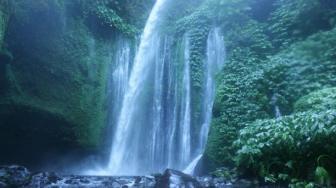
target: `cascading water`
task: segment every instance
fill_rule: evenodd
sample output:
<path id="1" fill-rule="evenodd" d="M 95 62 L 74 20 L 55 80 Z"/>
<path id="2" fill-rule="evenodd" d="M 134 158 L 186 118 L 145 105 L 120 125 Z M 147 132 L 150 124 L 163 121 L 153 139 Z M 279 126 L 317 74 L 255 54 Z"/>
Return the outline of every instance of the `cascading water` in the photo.
<path id="1" fill-rule="evenodd" d="M 212 116 L 212 112 L 215 95 L 215 75 L 220 71 L 223 66 L 225 58 L 225 52 L 224 39 L 220 32 L 220 28 L 215 28 L 210 31 L 207 41 L 207 58 L 204 67 L 205 73 L 205 77 L 203 89 L 203 93 L 204 99 L 202 105 L 202 115 L 203 119 L 200 131 L 198 136 L 199 138 L 199 142 L 198 146 L 196 150 L 196 156 L 184 171 L 184 172 L 192 175 L 197 164 L 201 159 L 206 146 L 207 139 Z"/>
<path id="2" fill-rule="evenodd" d="M 120 37 L 118 40 L 117 44 L 117 48 L 115 54 L 116 54 L 114 60 L 113 66 L 112 70 L 113 69 L 110 81 L 111 83 L 109 84 L 111 89 L 109 92 L 109 96 L 112 100 L 110 115 L 110 120 L 109 124 L 111 125 L 115 124 L 120 113 L 120 107 L 122 104 L 123 98 L 127 87 L 131 65 L 131 46 L 130 42 L 126 39 Z"/>
<path id="3" fill-rule="evenodd" d="M 212 112 L 215 95 L 215 76 L 222 68 L 224 64 L 225 58 L 225 52 L 224 39 L 220 32 L 220 28 L 215 28 L 210 31 L 207 42 L 207 59 L 205 65 L 205 73 L 204 90 L 203 113 L 202 111 L 203 117 L 203 121 L 200 133 L 199 151 L 203 152 L 204 151 L 207 140 L 210 125 L 212 116 Z"/>
<path id="4" fill-rule="evenodd" d="M 280 110 L 280 108 L 278 104 L 277 105 L 278 99 L 278 98 L 276 94 L 273 94 L 271 100 L 271 105 L 272 105 L 274 109 L 274 114 L 276 119 L 281 118 L 282 114 Z"/>
<path id="5" fill-rule="evenodd" d="M 149 173 L 154 165 L 150 164 L 154 159 L 152 150 L 155 150 L 156 146 L 155 147 L 156 142 L 151 141 L 156 138 L 156 130 L 151 128 L 152 126 L 146 121 L 151 112 L 148 107 L 151 102 L 146 94 L 149 94 L 151 85 L 149 77 L 151 68 L 157 59 L 158 51 L 160 43 L 160 38 L 157 32 L 158 30 L 159 17 L 166 2 L 166 0 L 157 0 L 146 24 L 135 59 L 132 71 L 130 76 L 128 86 L 123 101 L 113 140 L 111 153 L 110 155 L 109 170 L 113 174 L 130 174 Z"/>
<path id="6" fill-rule="evenodd" d="M 181 116 L 180 133 L 182 134 L 182 138 L 180 143 L 181 149 L 180 153 L 181 165 L 183 165 L 189 162 L 190 162 L 191 148 L 191 137 L 190 128 L 191 116 L 190 103 L 191 99 L 190 92 L 191 94 L 190 87 L 190 65 L 189 61 L 190 57 L 189 56 L 190 52 L 189 47 L 189 39 L 187 35 L 184 38 L 184 46 L 185 44 L 184 51 L 184 66 L 183 77 L 182 88 L 183 88 L 182 92 L 181 107 L 182 105 Z"/>
<path id="7" fill-rule="evenodd" d="M 123 42 L 119 43 L 116 54 L 117 58 L 113 72 L 113 104 L 110 110 L 112 114 L 113 136 L 109 164 L 104 174 L 121 175 L 143 175 L 162 171 L 168 168 L 183 170 L 192 160 L 196 166 L 198 161 L 192 158 L 203 154 L 211 118 L 212 105 L 214 96 L 213 76 L 220 65 L 221 57 L 215 56 L 221 53 L 223 42 L 219 35 L 217 30 L 211 31 L 208 41 L 208 60 L 204 68 L 206 77 L 204 91 L 205 100 L 202 111 L 204 119 L 199 134 L 191 133 L 191 83 L 189 39 L 188 34 L 184 35 L 181 43 L 175 44 L 172 38 L 160 35 L 158 26 L 163 16 L 163 9 L 168 0 L 157 0 L 146 24 L 133 64 L 130 61 L 130 44 Z M 197 148 L 192 148 L 191 140 L 199 141 Z"/>

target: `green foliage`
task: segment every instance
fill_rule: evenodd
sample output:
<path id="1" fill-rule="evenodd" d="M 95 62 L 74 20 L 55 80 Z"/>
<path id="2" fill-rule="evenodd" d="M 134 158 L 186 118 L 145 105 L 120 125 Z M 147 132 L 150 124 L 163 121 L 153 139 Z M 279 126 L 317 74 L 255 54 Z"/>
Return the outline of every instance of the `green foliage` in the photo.
<path id="1" fill-rule="evenodd" d="M 207 0 L 202 3 L 196 8 L 194 8 L 193 12 L 189 15 L 188 15 L 176 21 L 176 30 L 179 32 L 185 32 L 189 29 L 195 28 L 196 27 L 200 27 L 216 23 L 220 21 L 226 20 L 230 20 L 230 23 L 235 23 L 239 22 L 247 17 L 245 13 L 249 8 L 247 1 L 241 0 Z M 224 22 L 225 25 L 228 22 Z"/>
<path id="2" fill-rule="evenodd" d="M 302 181 L 301 181 L 297 179 L 292 179 L 288 187 L 291 188 L 313 188 L 317 186 L 317 185 L 312 182 Z"/>
<path id="3" fill-rule="evenodd" d="M 336 82 L 335 45 L 336 47 L 336 29 L 315 34 L 303 41 L 294 44 L 285 50 L 270 58 L 269 64 L 265 68 L 266 79 L 264 81 L 271 93 L 276 93 L 278 97 L 278 104 L 285 114 L 290 114 L 293 110 L 294 103 L 302 96 L 306 95 L 310 92 L 329 87 L 334 87 Z"/>
<path id="4" fill-rule="evenodd" d="M 319 113 L 311 112 L 307 112 L 299 113 L 281 118 L 276 120 L 258 120 L 240 131 L 239 138 L 234 144 L 240 148 L 237 153 L 236 161 L 238 166 L 242 172 L 253 174 L 256 176 L 267 177 L 272 176 L 277 180 L 282 180 L 285 173 L 291 178 L 301 178 L 305 179 L 314 173 L 315 162 L 320 155 L 326 154 L 334 158 L 336 157 L 336 149 L 334 146 L 336 135 L 336 110 L 328 110 Z M 323 169 L 318 169 L 319 174 L 325 176 Z M 331 165 L 328 170 L 335 170 Z"/>
<path id="5" fill-rule="evenodd" d="M 190 39 L 190 67 L 191 85 L 192 105 L 193 106 L 192 111 L 193 120 L 192 124 L 196 124 L 200 122 L 201 104 L 202 98 L 203 96 L 199 93 L 202 93 L 202 88 L 204 84 L 204 63 L 207 37 L 209 29 L 207 25 L 201 23 L 201 25 L 192 29 L 188 30 L 188 36 Z M 199 27 L 202 25 L 204 27 Z"/>
<path id="6" fill-rule="evenodd" d="M 264 25 L 254 21 L 250 19 L 246 19 L 239 22 L 230 23 L 232 24 L 223 27 L 223 31 L 227 27 L 232 28 L 229 30 L 224 32 L 225 38 L 225 45 L 228 52 L 232 53 L 240 48 L 246 49 L 250 51 L 255 56 L 261 60 L 266 59 L 266 56 L 271 54 L 273 47 L 271 42 L 264 29 Z M 240 24 L 245 23 L 242 25 Z M 247 58 L 249 57 L 244 57 Z M 246 59 L 241 59 L 244 60 Z"/>
<path id="7" fill-rule="evenodd" d="M 82 10 L 83 14 L 87 16 L 96 18 L 99 23 L 103 26 L 111 29 L 116 29 L 122 33 L 123 33 L 129 36 L 134 36 L 138 31 L 134 26 L 130 24 L 123 18 L 118 14 L 122 8 L 118 1 L 112 1 L 108 0 L 100 1 L 94 0 L 91 0 L 87 1 L 80 1 L 80 3 Z"/>
<path id="8" fill-rule="evenodd" d="M 302 97 L 296 102 L 294 107 L 296 112 L 302 112 L 311 110 L 312 111 L 320 111 L 327 110 L 336 109 L 336 88 L 326 88 L 328 89 L 324 89 L 313 92 L 307 95 Z"/>
<path id="9" fill-rule="evenodd" d="M 314 187 L 314 171 L 317 165 L 315 162 L 319 155 L 326 154 L 335 157 L 336 150 L 332 145 L 335 135 L 335 126 L 334 114 L 331 121 L 330 112 L 325 110 L 335 110 L 333 96 L 336 78 L 335 56 L 336 36 L 335 29 L 322 32 L 317 31 L 330 29 L 331 25 L 326 24 L 325 20 L 331 20 L 333 12 L 326 7 L 324 2 L 314 2 L 305 6 L 293 8 L 300 5 L 300 1 L 276 1 L 268 12 L 270 19 L 260 19 L 262 23 L 248 16 L 255 16 L 253 10 L 247 10 L 236 13 L 236 18 L 219 19 L 225 35 L 225 43 L 228 53 L 227 63 L 218 79 L 217 93 L 213 111 L 213 120 L 206 152 L 208 159 L 218 165 L 237 167 L 240 174 L 263 177 L 265 182 L 291 182 L 290 187 Z M 279 106 L 283 115 L 291 114 L 295 111 L 301 113 L 292 115 L 276 120 L 261 120 L 274 117 L 274 105 Z M 303 22 L 313 10 L 312 16 L 323 13 L 324 17 L 317 17 L 320 21 L 309 19 Z M 327 171 L 334 177 L 333 162 L 328 161 Z M 281 45 L 285 49 L 279 52 L 278 49 Z M 248 5 L 253 5 L 255 1 L 248 1 Z M 276 101 L 272 104 L 272 97 L 276 97 Z M 321 5 L 318 10 L 316 3 Z M 245 16 L 237 16 L 241 13 Z M 233 159 L 237 161 L 233 165 Z M 317 93 L 308 94 L 314 91 Z"/>
<path id="10" fill-rule="evenodd" d="M 137 1 L 131 0 L 92 0 L 94 4 L 95 3 L 98 3 L 98 6 L 102 5 L 106 7 L 106 8 L 115 12 L 115 13 L 112 14 L 117 14 L 125 23 L 132 24 L 129 26 L 134 27 L 134 25 L 137 29 L 142 30 L 147 19 L 149 13 L 153 6 L 155 1 L 153 0 L 135 0 Z M 91 3 L 91 6 L 89 5 L 91 7 L 95 8 Z M 82 2 L 86 4 L 86 0 Z"/>
<path id="11" fill-rule="evenodd" d="M 329 174 L 326 169 L 320 166 L 317 166 L 315 170 L 315 175 L 316 181 L 320 184 L 324 185 L 325 184 L 329 184 L 330 186 L 330 179 Z"/>
<path id="12" fill-rule="evenodd" d="M 260 68 L 263 66 L 263 62 L 254 54 L 253 54 L 248 50 L 240 49 L 236 49 L 225 66 L 218 80 L 217 94 L 214 105 L 213 114 L 213 120 L 207 150 L 207 156 L 218 164 L 233 164 L 232 160 L 236 150 L 232 143 L 237 138 L 239 130 L 245 126 L 245 123 L 253 121 L 260 118 L 268 118 L 270 109 L 267 96 L 264 91 L 264 87 L 261 83 L 264 78 L 264 75 Z M 246 57 L 250 57 L 247 60 Z"/>
<path id="13" fill-rule="evenodd" d="M 210 23 L 221 27 L 224 32 L 225 44 L 227 51 L 227 57 L 226 64 L 217 79 L 217 92 L 213 112 L 213 119 L 206 151 L 206 157 L 217 165 L 234 167 L 233 159 L 238 149 L 233 143 L 239 136 L 239 131 L 244 128 L 248 128 L 255 121 L 259 119 L 267 119 L 275 117 L 274 109 L 276 104 L 280 109 L 282 114 L 287 115 L 293 113 L 296 101 L 301 97 L 319 89 L 334 87 L 336 82 L 335 53 L 335 29 L 331 29 L 335 12 L 333 8 L 335 3 L 328 1 L 290 1 L 285 0 L 263 1 L 250 0 L 246 1 L 214 0 L 207 0 L 192 13 L 177 22 L 177 31 L 182 32 L 206 25 L 205 23 Z M 271 181 L 280 179 L 288 181 L 291 177 L 286 173 L 275 174 L 267 173 L 266 166 L 262 171 L 267 180 Z M 258 12 L 258 7 L 263 7 L 262 13 Z M 202 24 L 201 20 L 209 20 Z M 307 118 L 313 114 L 306 114 Z M 302 167 L 301 171 L 308 171 Z M 238 170 L 244 171 L 244 167 Z M 252 153 L 258 150 L 251 150 Z M 308 181 L 306 185 L 311 185 Z"/>
<path id="14" fill-rule="evenodd" d="M 231 169 L 225 168 L 221 167 L 223 168 L 218 168 L 213 172 L 210 174 L 216 177 L 220 177 L 226 179 L 224 180 L 233 181 L 236 179 L 237 179 L 237 173 L 235 169 Z"/>
<path id="15" fill-rule="evenodd" d="M 209 0 L 203 2 L 188 15 L 178 20 L 174 28 L 177 34 L 188 32 L 191 43 L 191 71 L 193 91 L 192 90 L 193 102 L 193 110 L 197 112 L 192 119 L 197 120 L 193 124 L 198 122 L 197 116 L 199 108 L 197 106 L 202 98 L 199 91 L 203 84 L 203 77 L 202 73 L 206 42 L 207 35 L 209 30 L 214 24 L 221 27 L 225 35 L 226 48 L 228 49 L 230 58 L 230 64 L 225 67 L 220 80 L 220 88 L 217 88 L 217 95 L 214 112 L 215 119 L 211 129 L 207 152 L 208 158 L 217 164 L 221 164 L 225 162 L 232 164 L 232 156 L 234 153 L 232 143 L 237 136 L 237 132 L 242 126 L 244 122 L 253 120 L 258 117 L 268 117 L 267 96 L 262 92 L 263 88 L 259 83 L 264 74 L 258 70 L 266 56 L 272 50 L 272 46 L 267 36 L 263 30 L 264 26 L 260 25 L 248 18 L 249 6 L 249 2 L 245 1 L 235 1 L 225 0 L 221 1 L 215 0 Z M 252 75 L 244 79 L 244 81 L 237 79 L 251 74 Z M 247 109 L 249 113 L 242 117 L 241 114 L 245 114 Z M 251 91 L 247 94 L 242 92 Z M 236 49 L 237 45 L 241 48 Z"/>
<path id="16" fill-rule="evenodd" d="M 97 8 L 96 13 L 100 20 L 101 19 L 103 23 L 104 24 L 108 26 L 117 28 L 121 32 L 131 36 L 135 34 L 136 33 L 136 29 L 132 26 L 128 24 L 125 23 L 122 18 L 118 16 L 114 10 L 110 9 L 105 6 L 101 5 L 100 4 Z"/>
<path id="17" fill-rule="evenodd" d="M 274 12 L 272 12 L 269 20 L 270 24 L 269 29 L 272 35 L 273 41 L 277 47 L 287 47 L 293 42 L 306 37 L 320 30 L 328 30 L 332 28 L 333 17 L 334 17 L 336 12 L 334 10 L 336 6 L 334 2 L 332 2 L 325 0 L 277 0 L 275 4 L 277 8 Z"/>

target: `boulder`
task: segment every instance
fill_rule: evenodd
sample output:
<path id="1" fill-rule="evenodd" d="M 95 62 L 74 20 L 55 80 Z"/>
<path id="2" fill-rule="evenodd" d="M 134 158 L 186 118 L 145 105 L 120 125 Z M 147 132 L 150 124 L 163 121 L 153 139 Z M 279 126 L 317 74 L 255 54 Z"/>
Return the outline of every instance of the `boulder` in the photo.
<path id="1" fill-rule="evenodd" d="M 13 187 L 21 187 L 26 185 L 29 184 L 31 178 L 31 174 L 27 168 L 20 166 L 16 165 L 13 165 L 9 166 L 0 166 L 0 187 L 4 187 L 8 186 Z"/>
<path id="2" fill-rule="evenodd" d="M 167 169 L 161 176 L 157 176 L 156 179 L 157 183 L 156 183 L 155 187 L 160 188 L 166 188 L 183 187 L 190 188 L 197 187 L 201 187 L 200 183 L 193 177 L 189 175 L 182 173 L 182 172 L 170 169 Z"/>
<path id="3" fill-rule="evenodd" d="M 32 176 L 30 185 L 28 186 L 31 187 L 47 187 L 48 185 L 55 184 L 60 180 L 61 180 L 60 176 L 59 176 L 55 173 L 41 172 L 43 173 L 38 173 Z"/>

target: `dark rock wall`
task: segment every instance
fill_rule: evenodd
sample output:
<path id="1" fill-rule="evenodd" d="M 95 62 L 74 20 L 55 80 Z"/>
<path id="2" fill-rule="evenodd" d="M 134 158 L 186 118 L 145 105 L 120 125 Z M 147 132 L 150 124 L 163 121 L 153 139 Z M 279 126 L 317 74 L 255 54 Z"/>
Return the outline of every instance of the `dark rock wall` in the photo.
<path id="1" fill-rule="evenodd" d="M 5 53 L 1 53 L 0 72 L 0 142 L 1 152 L 0 163 L 7 163 L 12 162 L 16 159 L 24 164 L 38 162 L 42 154 L 55 151 L 61 153 L 65 151 L 80 150 L 94 152 L 101 146 L 105 127 L 106 111 L 106 91 L 108 70 L 112 62 L 114 42 L 119 31 L 111 29 L 108 34 L 102 34 L 97 30 L 92 29 L 96 25 L 80 10 L 80 1 L 62 1 L 52 0 L 44 1 L 24 0 L 11 1 L 10 7 L 3 9 L 4 2 L 0 4 L 0 46 L 4 40 Z M 24 160 L 20 153 L 24 153 L 27 155 Z M 7 13 L 2 10 L 11 11 Z M 11 18 L 5 20 L 6 16 Z"/>

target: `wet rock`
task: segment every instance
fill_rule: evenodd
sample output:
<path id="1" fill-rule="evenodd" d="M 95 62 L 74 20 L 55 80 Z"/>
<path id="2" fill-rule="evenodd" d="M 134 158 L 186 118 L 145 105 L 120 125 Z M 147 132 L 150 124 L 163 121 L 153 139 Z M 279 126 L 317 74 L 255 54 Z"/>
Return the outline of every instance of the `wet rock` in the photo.
<path id="1" fill-rule="evenodd" d="M 155 182 L 155 177 L 153 176 L 146 176 L 144 177 L 143 177 L 140 183 L 140 185 L 142 185 L 146 187 L 155 187 L 156 181 Z"/>
<path id="2" fill-rule="evenodd" d="M 81 178 L 80 183 L 86 184 L 89 184 L 91 182 L 87 179 L 82 179 Z"/>
<path id="3" fill-rule="evenodd" d="M 46 187 L 55 184 L 62 179 L 61 178 L 61 177 L 55 173 L 41 172 L 43 173 L 38 173 L 32 176 L 30 185 L 28 186 L 31 187 Z"/>
<path id="4" fill-rule="evenodd" d="M 114 181 L 111 185 L 111 187 L 117 187 L 115 188 L 120 187 L 122 186 L 118 183 L 116 181 L 115 183 Z"/>
<path id="5" fill-rule="evenodd" d="M 218 177 L 205 176 L 203 177 L 197 177 L 197 181 L 201 184 L 201 188 L 202 187 L 208 188 L 206 187 L 213 188 L 229 188 L 233 187 L 233 184 L 229 181 L 225 180 L 224 178 Z"/>
<path id="6" fill-rule="evenodd" d="M 201 187 L 201 185 L 195 178 L 191 176 L 175 170 L 167 169 L 162 176 L 157 177 L 157 182 L 155 187 L 159 188 L 182 187 L 190 188 L 197 187 Z"/>
<path id="7" fill-rule="evenodd" d="M 62 176 L 55 173 L 42 172 L 32 175 L 26 168 L 19 166 L 6 166 L 4 167 L 0 167 L 0 188 L 13 187 L 38 188 L 56 188 L 60 187 L 65 188 L 76 188 L 80 187 L 91 188 L 109 187 L 114 188 L 177 188 L 181 187 L 190 188 L 244 188 L 255 187 L 259 183 L 245 179 L 241 179 L 234 181 L 220 177 L 208 176 L 198 177 L 196 178 L 179 171 L 168 169 L 162 174 L 157 174 L 154 176 L 131 176 L 127 177 L 99 176 L 77 176 L 73 175 L 67 176 Z"/>
<path id="8" fill-rule="evenodd" d="M 0 166 L 0 182 L 1 182 L 5 185 L 7 185 L 13 187 L 18 187 L 27 185 L 30 182 L 31 174 L 28 170 L 27 168 L 20 166 L 16 165 L 12 165 L 10 166 Z"/>
<path id="9" fill-rule="evenodd" d="M 253 181 L 250 181 L 245 179 L 241 179 L 237 181 L 236 181 L 234 185 L 234 187 L 244 188 L 248 188 L 253 187 L 254 184 Z"/>

